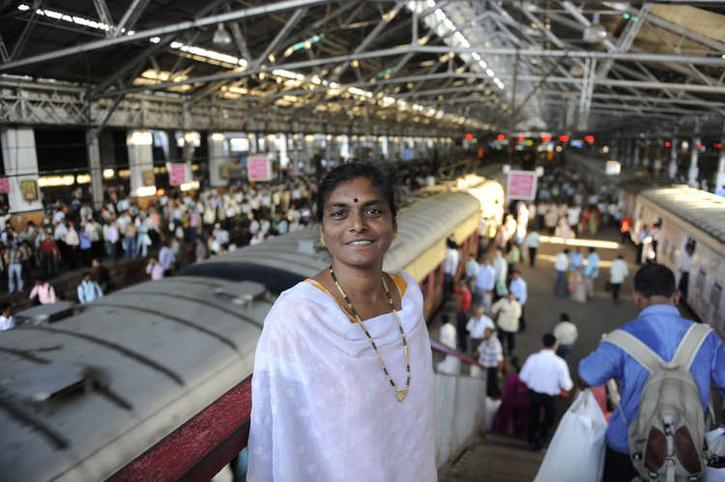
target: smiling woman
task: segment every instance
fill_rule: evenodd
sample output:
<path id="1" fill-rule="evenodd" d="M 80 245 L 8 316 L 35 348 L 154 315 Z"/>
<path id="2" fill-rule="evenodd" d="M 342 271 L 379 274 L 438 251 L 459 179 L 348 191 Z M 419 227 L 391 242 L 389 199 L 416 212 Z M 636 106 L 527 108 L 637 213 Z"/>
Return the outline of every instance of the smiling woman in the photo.
<path id="1" fill-rule="evenodd" d="M 257 347 L 253 381 L 253 406 L 250 437 L 249 481 L 337 481 L 436 480 L 433 377 L 429 337 L 423 315 L 423 298 L 417 283 L 406 273 L 384 273 L 382 261 L 397 231 L 395 198 L 392 185 L 387 175 L 370 164 L 345 164 L 330 172 L 319 186 L 317 209 L 321 238 L 334 260 L 329 268 L 281 294 L 265 320 L 263 332 Z"/>

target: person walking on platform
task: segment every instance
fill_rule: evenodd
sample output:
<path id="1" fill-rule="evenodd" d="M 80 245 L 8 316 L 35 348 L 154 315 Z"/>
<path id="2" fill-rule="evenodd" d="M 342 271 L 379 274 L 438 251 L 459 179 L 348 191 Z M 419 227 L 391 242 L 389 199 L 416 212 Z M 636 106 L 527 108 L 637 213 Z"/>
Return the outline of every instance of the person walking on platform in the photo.
<path id="1" fill-rule="evenodd" d="M 459 349 L 464 352 L 468 351 L 467 343 L 466 326 L 470 316 L 472 305 L 472 295 L 465 280 L 462 279 L 458 281 L 455 293 L 457 305 L 457 330 L 459 346 Z"/>
<path id="2" fill-rule="evenodd" d="M 578 336 L 578 330 L 576 325 L 570 321 L 569 313 L 561 313 L 559 323 L 554 327 L 553 334 L 557 341 L 557 347 L 556 354 L 570 364 L 573 350 L 573 346 Z"/>
<path id="3" fill-rule="evenodd" d="M 628 266 L 622 254 L 618 254 L 612 263 L 609 272 L 610 276 L 609 285 L 614 303 L 619 304 L 619 296 L 622 284 L 629 273 Z"/>
<path id="4" fill-rule="evenodd" d="M 457 244 L 450 237 L 446 242 L 447 244 L 444 261 L 444 298 L 448 298 L 455 288 L 455 277 L 457 273 L 460 262 L 460 256 Z"/>
<path id="5" fill-rule="evenodd" d="M 607 429 L 606 440 L 607 445 L 602 482 L 617 482 L 630 480 L 638 475 L 631 460 L 628 439 L 629 425 L 637 420 L 642 394 L 648 378 L 648 370 L 620 346 L 613 334 L 604 338 L 595 351 L 581 361 L 579 365 L 579 374 L 582 386 L 599 386 L 614 378 L 622 390 L 620 408 L 614 412 Z M 633 299 L 640 312 L 638 318 L 620 327 L 625 337 L 645 346 L 665 362 L 672 361 L 683 339 L 698 325 L 680 315 L 677 308 L 679 293 L 675 288 L 675 278 L 673 272 L 663 265 L 653 263 L 642 266 L 635 275 Z M 722 341 L 714 331 L 708 330 L 698 349 L 691 354 L 692 363 L 689 371 L 694 379 L 704 413 L 710 400 L 711 381 L 719 388 L 721 395 L 725 395 L 725 352 Z"/>
<path id="6" fill-rule="evenodd" d="M 509 286 L 509 291 L 513 294 L 520 305 L 521 311 L 519 326 L 519 332 L 524 332 L 526 328 L 525 312 L 525 308 L 528 296 L 527 283 L 522 277 L 520 271 L 516 270 L 511 270 L 511 280 Z"/>
<path id="7" fill-rule="evenodd" d="M 547 333 L 542 337 L 543 349 L 528 357 L 519 375 L 521 379 L 528 387 L 531 401 L 529 419 L 528 441 L 532 448 L 537 451 L 543 449 L 548 441 L 549 433 L 554 423 L 555 409 L 555 400 L 560 394 L 569 392 L 573 387 L 568 367 L 565 361 L 555 354 L 556 344 L 556 339 L 553 334 Z"/>
<path id="8" fill-rule="evenodd" d="M 13 240 L 10 246 L 6 251 L 4 255 L 5 261 L 5 266 L 7 266 L 8 280 L 8 291 L 11 293 L 18 291 L 23 291 L 24 286 L 23 271 L 23 264 L 25 261 L 25 253 L 17 240 Z"/>
<path id="9" fill-rule="evenodd" d="M 564 250 L 556 255 L 554 265 L 556 274 L 554 288 L 554 295 L 558 297 L 566 297 L 568 292 L 567 277 L 570 264 L 569 255 L 569 249 L 565 248 Z"/>
<path id="10" fill-rule="evenodd" d="M 507 294 L 506 284 L 508 269 L 507 263 L 503 255 L 503 250 L 499 248 L 497 251 L 492 263 L 495 274 L 495 298 L 497 299 Z"/>
<path id="11" fill-rule="evenodd" d="M 483 305 L 485 310 L 489 311 L 491 307 L 493 299 L 493 291 L 495 287 L 495 271 L 489 258 L 484 258 L 482 264 L 480 265 L 476 279 L 476 291 L 478 302 Z"/>
<path id="12" fill-rule="evenodd" d="M 384 273 L 383 260 L 397 230 L 393 183 L 381 170 L 367 163 L 348 163 L 331 170 L 320 183 L 317 195 L 317 213 L 321 238 L 332 258 L 331 267 L 281 293 L 268 314 L 255 352 L 247 482 L 286 481 L 402 481 L 433 482 L 437 480 L 435 449 L 435 384 L 429 335 L 424 319 L 422 290 L 408 273 Z"/>
<path id="13" fill-rule="evenodd" d="M 501 392 L 498 381 L 498 376 L 502 368 L 504 359 L 502 346 L 495 333 L 495 328 L 492 326 L 486 326 L 484 330 L 482 340 L 477 344 L 477 348 L 474 354 L 477 358 L 479 363 L 486 368 L 487 376 L 487 381 L 486 396 L 496 399 L 500 398 Z"/>
<path id="14" fill-rule="evenodd" d="M 525 239 L 524 244 L 527 248 L 528 252 L 528 259 L 530 267 L 535 267 L 536 258 L 537 252 L 540 242 L 540 233 L 537 231 L 532 231 L 527 235 Z"/>
<path id="15" fill-rule="evenodd" d="M 678 288 L 681 294 L 681 300 L 686 303 L 689 289 L 689 275 L 691 267 L 693 254 L 694 254 L 694 245 L 688 243 L 683 250 L 680 258 L 679 269 L 678 267 L 679 275 Z"/>
<path id="16" fill-rule="evenodd" d="M 506 344 L 506 353 L 511 356 L 515 347 L 515 335 L 519 330 L 519 321 L 521 314 L 521 307 L 513 293 L 509 293 L 492 305 L 492 316 L 498 326 L 500 339 Z"/>
<path id="17" fill-rule="evenodd" d="M 484 338 L 484 330 L 488 327 L 495 328 L 493 321 L 489 317 L 485 315 L 483 306 L 479 305 L 476 305 L 473 310 L 472 314 L 465 327 L 468 334 L 469 340 L 468 346 L 471 351 L 475 351 L 478 346 Z"/>
<path id="18" fill-rule="evenodd" d="M 475 283 L 477 274 L 480 267 L 475 257 L 475 253 L 470 253 L 469 258 L 465 266 L 465 272 L 466 280 L 472 292 L 475 288 Z"/>
<path id="19" fill-rule="evenodd" d="M 586 296 L 587 300 L 591 300 L 593 298 L 594 288 L 594 281 L 599 277 L 599 268 L 600 258 L 594 247 L 590 247 L 586 265 L 584 268 L 583 273 L 586 290 Z"/>

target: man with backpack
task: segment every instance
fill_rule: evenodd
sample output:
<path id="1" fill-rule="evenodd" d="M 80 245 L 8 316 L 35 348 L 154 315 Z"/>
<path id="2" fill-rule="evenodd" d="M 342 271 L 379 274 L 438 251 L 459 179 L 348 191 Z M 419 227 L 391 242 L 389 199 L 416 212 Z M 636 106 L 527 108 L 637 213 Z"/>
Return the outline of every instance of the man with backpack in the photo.
<path id="1" fill-rule="evenodd" d="M 635 274 L 633 300 L 640 310 L 639 317 L 606 336 L 595 351 L 580 362 L 579 373 L 583 385 L 599 386 L 614 378 L 620 386 L 621 400 L 610 421 L 606 436 L 607 445 L 602 482 L 630 481 L 638 475 L 642 480 L 677 481 L 699 480 L 704 473 L 705 455 L 704 450 L 705 412 L 710 399 L 711 379 L 725 396 L 725 350 L 719 336 L 706 325 L 697 324 L 681 317 L 676 307 L 679 300 L 673 272 L 664 265 L 653 263 L 644 266 Z"/>

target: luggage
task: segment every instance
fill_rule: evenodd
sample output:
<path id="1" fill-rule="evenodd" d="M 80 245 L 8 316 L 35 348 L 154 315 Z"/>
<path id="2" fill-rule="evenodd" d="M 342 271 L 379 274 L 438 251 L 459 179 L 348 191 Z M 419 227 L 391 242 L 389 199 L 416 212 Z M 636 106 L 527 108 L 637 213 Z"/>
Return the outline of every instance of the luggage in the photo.
<path id="1" fill-rule="evenodd" d="M 585 390 L 580 393 L 563 417 L 550 444 L 534 482 L 597 482 L 601 480 L 604 463 L 606 445 L 605 438 L 607 427 L 607 422 L 591 390 Z"/>

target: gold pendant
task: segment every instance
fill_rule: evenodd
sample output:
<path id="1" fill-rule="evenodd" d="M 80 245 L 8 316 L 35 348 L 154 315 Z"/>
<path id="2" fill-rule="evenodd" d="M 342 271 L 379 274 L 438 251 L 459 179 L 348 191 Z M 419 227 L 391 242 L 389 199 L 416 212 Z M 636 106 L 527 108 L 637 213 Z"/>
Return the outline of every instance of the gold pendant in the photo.
<path id="1" fill-rule="evenodd" d="M 401 402 L 407 397 L 408 393 L 408 388 L 400 390 L 395 390 L 395 394 L 399 402 Z"/>

